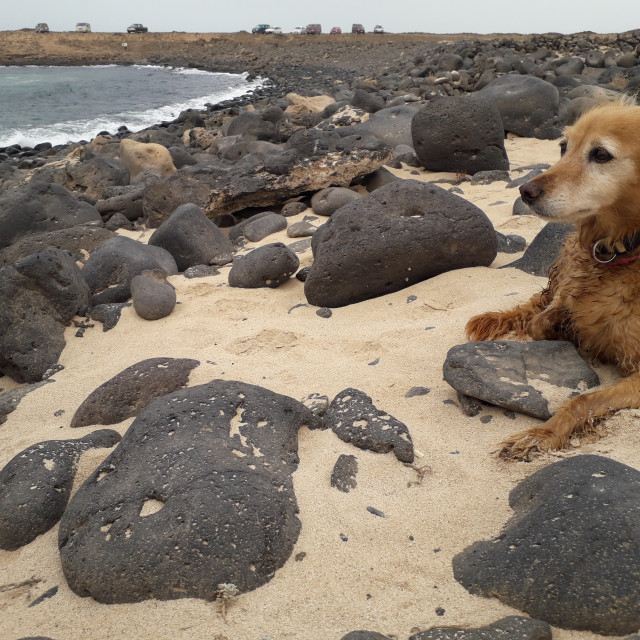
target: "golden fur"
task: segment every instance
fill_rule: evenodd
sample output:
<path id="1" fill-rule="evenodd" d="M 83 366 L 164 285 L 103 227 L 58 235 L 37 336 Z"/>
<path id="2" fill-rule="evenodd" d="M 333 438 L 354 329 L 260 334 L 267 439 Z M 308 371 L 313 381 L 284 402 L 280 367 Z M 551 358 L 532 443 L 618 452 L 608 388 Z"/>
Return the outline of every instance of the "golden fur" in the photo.
<path id="1" fill-rule="evenodd" d="M 574 432 L 592 431 L 597 421 L 622 408 L 640 408 L 640 260 L 619 264 L 600 264 L 592 256 L 593 244 L 600 240 L 600 246 L 621 251 L 619 242 L 640 229 L 640 107 L 625 101 L 598 106 L 585 114 L 572 126 L 566 129 L 566 152 L 553 167 L 521 188 L 525 201 L 529 195 L 529 206 L 539 215 L 550 220 L 576 223 L 576 233 L 567 239 L 557 261 L 551 269 L 548 287 L 524 304 L 505 312 L 492 312 L 473 317 L 465 329 L 470 340 L 492 340 L 508 335 L 523 339 L 565 339 L 573 341 L 584 355 L 602 362 L 615 364 L 625 377 L 615 385 L 577 396 L 565 403 L 552 418 L 541 426 L 516 434 L 502 443 L 501 457 L 526 460 L 532 453 L 564 448 Z M 631 258 L 640 253 L 640 247 L 628 251 Z"/>

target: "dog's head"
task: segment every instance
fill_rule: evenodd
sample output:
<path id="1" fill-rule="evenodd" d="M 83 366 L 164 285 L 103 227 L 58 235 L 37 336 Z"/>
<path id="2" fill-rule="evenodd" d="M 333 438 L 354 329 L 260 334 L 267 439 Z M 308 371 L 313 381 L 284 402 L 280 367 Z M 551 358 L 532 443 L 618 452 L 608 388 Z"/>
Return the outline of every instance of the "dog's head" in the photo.
<path id="1" fill-rule="evenodd" d="M 627 100 L 598 106 L 584 114 L 576 123 L 565 130 L 565 137 L 561 143 L 561 158 L 551 169 L 520 187 L 522 199 L 537 214 L 549 220 L 580 223 L 589 221 L 608 235 L 618 235 L 640 228 L 640 107 Z"/>

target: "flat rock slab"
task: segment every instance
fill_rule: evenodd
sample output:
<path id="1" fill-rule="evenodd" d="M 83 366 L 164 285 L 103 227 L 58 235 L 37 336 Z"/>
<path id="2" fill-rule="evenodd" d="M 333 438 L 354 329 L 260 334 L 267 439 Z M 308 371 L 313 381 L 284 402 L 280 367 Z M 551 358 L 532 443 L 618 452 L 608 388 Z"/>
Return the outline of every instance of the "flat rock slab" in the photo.
<path id="1" fill-rule="evenodd" d="M 373 403 L 371 398 L 362 391 L 352 388 L 347 388 L 339 393 L 331 403 L 324 417 L 325 426 L 331 428 L 341 440 L 348 442 L 360 448 L 380 453 L 386 453 L 392 450 L 399 461 L 409 463 L 414 461 L 414 450 L 412 441 L 406 425 L 387 413 L 376 408 Z"/>
<path id="2" fill-rule="evenodd" d="M 102 384 L 87 397 L 76 411 L 70 425 L 73 428 L 97 424 L 107 425 L 116 424 L 132 416 L 136 416 L 154 400 L 187 385 L 190 372 L 201 363 L 194 359 L 164 357 L 147 359 L 134 364 Z"/>
<path id="3" fill-rule="evenodd" d="M 640 471 L 602 456 L 579 455 L 548 466 L 532 474 L 510 492 L 509 503 L 515 514 L 495 540 L 476 542 L 453 558 L 454 577 L 473 594 L 493 597 L 536 618 L 562 628 L 585 630 L 604 635 L 623 635 L 636 632 L 640 626 L 640 501 Z"/>
<path id="4" fill-rule="evenodd" d="M 598 376 L 580 356 L 570 341 L 536 341 L 532 342 L 488 341 L 458 345 L 449 350 L 443 368 L 443 379 L 460 393 L 511 410 L 545 420 L 549 419 L 561 404 L 574 395 L 600 384 Z"/>
<path id="5" fill-rule="evenodd" d="M 211 218 L 253 207 L 266 208 L 286 201 L 303 193 L 317 191 L 328 186 L 349 186 L 353 179 L 369 174 L 384 164 L 391 157 L 392 149 L 372 136 L 368 137 L 354 136 L 342 138 L 337 134 L 318 132 L 327 139 L 310 141 L 308 150 L 294 133 L 288 144 L 299 144 L 299 154 L 293 149 L 268 156 L 269 160 L 256 164 L 241 161 L 229 168 L 216 168 L 206 173 L 197 167 L 184 169 L 179 173 L 146 187 L 143 204 L 145 223 L 151 227 L 157 227 L 181 204 L 192 203 L 200 207 Z"/>
<path id="6" fill-rule="evenodd" d="M 519 616 L 508 616 L 489 625 L 477 628 L 436 627 L 410 636 L 410 640 L 552 640 L 552 630 L 546 622 Z"/>
<path id="7" fill-rule="evenodd" d="M 51 440 L 38 443 L 24 450 L 11 459 L 0 472 L 0 549 L 14 550 L 29 543 L 53 527 L 59 520 L 68 502 L 80 455 L 88 449 L 114 446 L 121 438 L 116 431 L 106 429 L 97 431 L 75 440 Z"/>
<path id="8" fill-rule="evenodd" d="M 214 600 L 220 583 L 234 584 L 241 593 L 254 589 L 270 580 L 291 554 L 301 528 L 291 475 L 298 465 L 297 436 L 300 426 L 321 427 L 320 421 L 301 402 L 259 387 L 235 381 L 214 380 L 210 383 L 170 393 L 155 401 L 137 417 L 116 449 L 73 496 L 62 519 L 59 532 L 59 545 L 63 570 L 70 587 L 79 596 L 90 596 L 103 603 L 136 602 L 152 598 L 162 600 L 192 597 Z"/>

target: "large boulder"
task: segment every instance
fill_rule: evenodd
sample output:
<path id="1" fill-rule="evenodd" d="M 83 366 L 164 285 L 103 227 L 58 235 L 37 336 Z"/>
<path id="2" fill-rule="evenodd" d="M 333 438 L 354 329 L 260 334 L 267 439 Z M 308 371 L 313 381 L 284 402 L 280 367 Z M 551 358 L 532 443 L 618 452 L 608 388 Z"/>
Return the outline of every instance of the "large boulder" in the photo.
<path id="1" fill-rule="evenodd" d="M 298 463 L 297 436 L 300 426 L 320 427 L 318 419 L 300 401 L 242 382 L 216 380 L 209 383 L 168 394 L 155 401 L 136 418 L 119 445 L 73 496 L 60 522 L 59 543 L 63 572 L 71 589 L 80 596 L 90 596 L 102 603 L 138 602 L 147 599 L 201 598 L 213 601 L 219 594 L 219 584 L 232 584 L 242 593 L 266 584 L 290 557 L 301 528 L 292 477 Z"/>
<path id="2" fill-rule="evenodd" d="M 88 288 L 77 265 L 68 253 L 54 248 L 48 248 L 37 253 L 26 256 L 15 263 L 0 269 L 0 371 L 20 382 L 36 382 L 41 380 L 48 369 L 55 365 L 65 345 L 64 332 L 67 324 L 77 312 L 88 304 Z"/>
<path id="3" fill-rule="evenodd" d="M 0 192 L 0 249 L 7 247 L 20 238 L 36 233 L 47 232 L 89 223 L 101 225 L 102 221 L 99 213 L 92 205 L 75 199 L 62 185 L 32 181 L 27 184 Z"/>
<path id="4" fill-rule="evenodd" d="M 499 77 L 480 90 L 474 93 L 472 99 L 492 105 L 497 108 L 500 113 L 505 131 L 525 137 L 533 137 L 541 139 L 555 139 L 561 135 L 558 119 L 559 107 L 559 91 L 554 85 L 539 78 L 528 76 L 507 74 Z"/>
<path id="5" fill-rule="evenodd" d="M 305 294 L 310 304 L 326 307 L 339 307 L 396 291 L 449 270 L 473 266 L 489 266 L 497 254 L 497 238 L 490 221 L 482 211 L 467 201 L 434 185 L 412 180 L 404 180 L 390 183 L 371 193 L 342 207 L 313 235 L 314 262 L 305 281 Z"/>
<path id="6" fill-rule="evenodd" d="M 149 239 L 148 244 L 166 249 L 175 259 L 178 270 L 181 272 L 192 266 L 200 264 L 224 264 L 230 262 L 233 252 L 233 245 L 217 226 L 205 215 L 201 208 L 193 204 L 185 204 L 178 207 L 166 221 L 162 223 Z"/>
<path id="7" fill-rule="evenodd" d="M 504 146 L 504 129 L 500 114 L 494 106 L 461 97 L 451 97 L 430 102 L 414 115 L 411 130 L 414 148 L 419 161 L 427 169 L 433 171 L 446 171 L 470 174 L 487 170 L 508 170 L 509 162 Z"/>
<path id="8" fill-rule="evenodd" d="M 476 542 L 453 558 L 454 577 L 473 594 L 496 598 L 556 627 L 589 631 L 597 634 L 621 636 L 635 632 L 640 628 L 640 592 L 637 587 L 640 574 L 640 511 L 638 505 L 640 471 L 602 456 L 580 455 L 547 466 L 529 476 L 510 492 L 509 503 L 515 514 L 498 537 L 492 540 Z"/>
<path id="9" fill-rule="evenodd" d="M 123 236 L 119 236 L 103 242 L 91 255 L 84 266 L 82 274 L 89 286 L 91 306 L 100 304 L 127 301 L 131 296 L 130 283 L 132 278 L 146 270 L 161 269 L 167 275 L 176 275 L 178 271 L 175 261 L 171 254 L 163 248 L 145 244 Z"/>

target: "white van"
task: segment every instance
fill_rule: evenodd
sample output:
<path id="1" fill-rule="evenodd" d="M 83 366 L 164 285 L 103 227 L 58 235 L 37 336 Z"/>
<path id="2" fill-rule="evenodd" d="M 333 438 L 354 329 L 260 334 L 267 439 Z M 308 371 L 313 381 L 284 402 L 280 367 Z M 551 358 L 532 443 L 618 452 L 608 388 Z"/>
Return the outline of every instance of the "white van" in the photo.
<path id="1" fill-rule="evenodd" d="M 91 32 L 91 27 L 89 23 L 84 22 L 80 22 L 76 24 L 75 31 L 78 32 Z"/>

